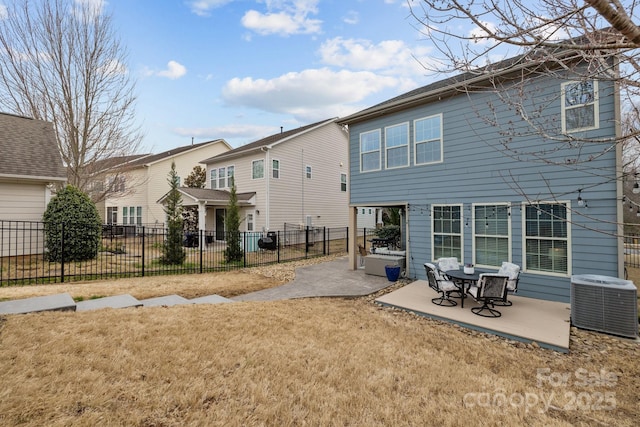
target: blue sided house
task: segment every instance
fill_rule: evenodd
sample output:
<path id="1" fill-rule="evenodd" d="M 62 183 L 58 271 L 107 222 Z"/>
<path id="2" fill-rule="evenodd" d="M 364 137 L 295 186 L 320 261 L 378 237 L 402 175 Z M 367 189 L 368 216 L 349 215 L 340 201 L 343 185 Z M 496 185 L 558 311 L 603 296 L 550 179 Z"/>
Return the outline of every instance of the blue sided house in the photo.
<path id="1" fill-rule="evenodd" d="M 618 88 L 611 77 L 616 71 L 614 58 L 602 67 L 599 74 L 585 72 L 587 66 L 568 51 L 561 61 L 549 62 L 544 55 L 529 54 L 430 84 L 338 120 L 349 128 L 350 214 L 350 242 L 356 242 L 357 217 L 356 206 L 399 208 L 401 214 L 402 248 L 406 255 L 406 273 L 409 278 L 426 279 L 424 264 L 442 257 L 456 257 L 460 263 L 472 264 L 479 270 L 497 270 L 505 260 L 521 266 L 517 295 L 569 303 L 571 275 L 586 274 L 623 277 L 623 270 L 621 149 L 618 143 L 620 108 Z M 356 247 L 350 249 L 350 267 L 357 268 Z"/>

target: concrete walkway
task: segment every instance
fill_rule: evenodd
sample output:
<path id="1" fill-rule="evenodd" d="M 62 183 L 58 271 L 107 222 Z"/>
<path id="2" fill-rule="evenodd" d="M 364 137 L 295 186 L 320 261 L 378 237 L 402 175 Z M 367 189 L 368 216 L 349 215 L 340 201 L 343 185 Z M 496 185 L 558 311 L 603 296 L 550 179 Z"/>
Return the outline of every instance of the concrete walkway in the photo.
<path id="1" fill-rule="evenodd" d="M 385 277 L 365 274 L 363 269 L 355 270 L 350 270 L 348 264 L 348 257 L 341 257 L 336 260 L 303 267 L 297 267 L 295 279 L 291 282 L 281 286 L 238 296 L 230 299 L 236 301 L 269 301 L 310 297 L 357 296 L 369 295 L 393 284 Z"/>
<path id="2" fill-rule="evenodd" d="M 348 265 L 348 257 L 343 257 L 333 261 L 297 268 L 294 281 L 278 287 L 255 292 L 228 299 L 217 295 L 212 295 L 188 300 L 177 295 L 172 295 L 144 300 L 139 300 L 128 294 L 113 296 L 78 302 L 74 302 L 69 294 L 61 294 L 0 302 L 0 314 L 20 314 L 44 311 L 63 310 L 84 311 L 108 308 L 167 306 L 187 304 L 208 304 L 227 303 L 235 301 L 269 301 L 310 297 L 349 296 L 361 296 L 371 294 L 387 287 L 393 284 L 385 277 L 365 275 L 364 270 L 349 270 Z"/>

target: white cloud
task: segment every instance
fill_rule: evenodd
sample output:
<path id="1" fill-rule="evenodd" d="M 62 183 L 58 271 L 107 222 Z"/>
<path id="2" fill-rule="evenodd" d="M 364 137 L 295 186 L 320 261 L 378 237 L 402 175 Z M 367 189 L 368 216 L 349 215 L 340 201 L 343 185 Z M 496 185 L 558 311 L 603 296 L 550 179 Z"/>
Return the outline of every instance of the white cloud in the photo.
<path id="1" fill-rule="evenodd" d="M 343 39 L 341 36 L 325 41 L 319 49 L 319 53 L 324 64 L 355 69 L 376 71 L 388 75 L 397 75 L 412 76 L 425 75 L 426 71 L 423 65 L 431 61 L 428 56 L 430 48 L 420 46 L 411 49 L 402 40 L 388 40 L 375 44 L 368 40 L 360 39 Z"/>
<path id="2" fill-rule="evenodd" d="M 358 12 L 354 11 L 348 11 L 346 15 L 342 18 L 343 22 L 348 23 L 346 24 L 354 25 L 358 23 L 359 21 L 359 16 Z"/>
<path id="3" fill-rule="evenodd" d="M 234 0 L 198 0 L 194 1 L 190 1 L 188 4 L 192 12 L 200 16 L 208 16 L 211 10 L 225 5 L 232 2 Z"/>
<path id="4" fill-rule="evenodd" d="M 170 60 L 167 65 L 167 69 L 155 73 L 155 75 L 162 77 L 166 77 L 173 80 L 177 79 L 185 75 L 187 71 L 186 67 L 176 61 Z"/>
<path id="5" fill-rule="evenodd" d="M 265 4 L 267 8 L 267 12 L 265 13 L 254 10 L 250 10 L 246 12 L 241 21 L 243 26 L 261 35 L 265 35 L 276 34 L 284 36 L 295 34 L 311 34 L 320 32 L 322 21 L 317 19 L 310 19 L 309 15 L 318 13 L 317 5 L 319 0 L 266 0 Z"/>
<path id="6" fill-rule="evenodd" d="M 86 19 L 92 20 L 97 17 L 101 15 L 107 3 L 105 0 L 74 0 L 75 4 L 73 10 L 74 15 L 79 19 L 88 18 Z"/>
<path id="7" fill-rule="evenodd" d="M 355 72 L 344 70 L 336 72 L 326 68 L 305 70 L 301 72 L 291 72 L 272 79 L 235 78 L 227 82 L 222 91 L 223 99 L 230 105 L 254 108 L 270 112 L 292 114 L 302 121 L 321 119 L 333 116 L 341 116 L 358 108 L 354 104 L 363 100 L 368 96 L 389 88 L 397 87 L 404 82 L 393 77 L 382 76 L 366 71 Z"/>
<path id="8" fill-rule="evenodd" d="M 181 136 L 208 139 L 214 139 L 221 138 L 226 140 L 239 139 L 250 141 L 257 140 L 274 133 L 278 131 L 279 128 L 268 126 L 237 124 L 227 124 L 229 125 L 200 128 L 174 128 L 173 132 Z"/>
<path id="9" fill-rule="evenodd" d="M 117 60 L 112 60 L 108 62 L 108 63 L 101 67 L 100 71 L 106 75 L 125 75 L 128 71 L 126 65 Z"/>

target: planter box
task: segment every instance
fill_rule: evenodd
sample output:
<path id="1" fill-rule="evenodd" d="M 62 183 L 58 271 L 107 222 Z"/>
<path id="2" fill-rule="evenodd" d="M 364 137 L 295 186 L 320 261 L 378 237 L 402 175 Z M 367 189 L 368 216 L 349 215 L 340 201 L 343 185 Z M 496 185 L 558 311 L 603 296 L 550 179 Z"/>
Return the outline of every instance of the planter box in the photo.
<path id="1" fill-rule="evenodd" d="M 400 266 L 402 271 L 404 270 L 405 266 L 405 257 L 401 256 L 384 255 L 372 254 L 373 255 L 368 255 L 364 258 L 365 266 L 365 273 L 368 274 L 386 277 L 385 265 L 391 265 Z"/>

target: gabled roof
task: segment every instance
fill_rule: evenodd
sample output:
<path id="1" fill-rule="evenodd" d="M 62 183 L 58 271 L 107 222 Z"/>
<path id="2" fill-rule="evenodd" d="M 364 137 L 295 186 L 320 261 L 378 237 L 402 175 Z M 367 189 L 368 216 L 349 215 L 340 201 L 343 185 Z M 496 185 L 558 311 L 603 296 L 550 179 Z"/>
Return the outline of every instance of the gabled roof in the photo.
<path id="1" fill-rule="evenodd" d="M 489 86 L 494 79 L 505 78 L 523 71 L 549 70 L 561 67 L 558 62 L 563 61 L 569 63 L 579 61 L 584 58 L 565 45 L 555 49 L 543 48 L 497 62 L 475 70 L 459 74 L 418 88 L 382 102 L 378 104 L 337 120 L 338 124 L 349 124 L 359 122 L 427 103 L 441 100 L 442 98 Z M 585 37 L 577 37 L 569 41 L 577 44 L 586 43 Z M 606 30 L 602 30 L 601 34 L 607 34 Z M 552 56 L 556 61 L 548 60 Z"/>
<path id="2" fill-rule="evenodd" d="M 212 204 L 224 205 L 228 204 L 230 196 L 230 192 L 223 190 L 208 189 L 185 187 L 180 187 L 178 190 L 182 195 L 190 198 L 197 202 L 200 201 Z M 252 200 L 256 194 L 255 192 L 249 192 L 245 193 L 238 193 L 236 194 L 239 205 L 252 204 Z M 166 197 L 168 196 L 169 192 L 168 192 L 156 202 L 162 204 Z"/>
<path id="3" fill-rule="evenodd" d="M 183 154 L 193 150 L 195 150 L 208 145 L 212 145 L 218 143 L 222 143 L 230 149 L 232 147 L 223 139 L 217 139 L 200 143 L 183 146 L 171 149 L 158 154 L 152 154 L 131 162 L 127 163 L 127 167 L 138 167 L 147 166 L 157 162 Z"/>
<path id="4" fill-rule="evenodd" d="M 49 181 L 66 181 L 67 176 L 58 147 L 54 130 L 52 123 L 25 117 L 0 112 L 0 177 L 35 179 Z"/>
<path id="5" fill-rule="evenodd" d="M 237 148 L 210 158 L 204 160 L 200 162 L 206 164 L 225 159 L 238 157 L 251 152 L 260 150 L 264 147 L 268 147 L 270 148 L 276 145 L 308 132 L 317 128 L 336 121 L 336 118 L 330 119 L 303 126 L 298 128 L 274 134 L 253 142 L 249 143 Z"/>

